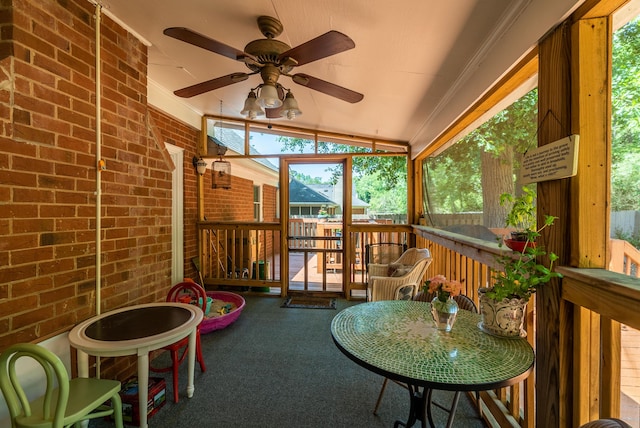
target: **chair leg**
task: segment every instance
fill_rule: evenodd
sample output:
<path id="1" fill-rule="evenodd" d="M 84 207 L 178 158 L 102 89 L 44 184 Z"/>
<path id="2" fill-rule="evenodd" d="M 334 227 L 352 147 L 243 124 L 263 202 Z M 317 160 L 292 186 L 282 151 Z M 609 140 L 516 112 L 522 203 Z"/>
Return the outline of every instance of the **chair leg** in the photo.
<path id="1" fill-rule="evenodd" d="M 451 428 L 453 425 L 453 421 L 461 393 L 460 391 L 456 391 L 454 397 L 448 418 L 446 428 Z"/>
<path id="2" fill-rule="evenodd" d="M 172 366 L 173 368 L 172 373 L 173 371 L 173 389 L 174 401 L 176 404 L 179 400 L 179 384 L 178 380 L 179 364 L 179 359 L 178 350 L 176 349 L 171 351 Z"/>
<path id="3" fill-rule="evenodd" d="M 385 378 L 382 385 L 379 395 L 377 399 L 373 413 L 375 415 L 377 415 L 377 412 L 383 396 L 384 392 L 388 382 L 388 378 Z"/>
<path id="4" fill-rule="evenodd" d="M 117 392 L 111 399 L 112 404 L 114 413 L 113 414 L 113 420 L 114 418 L 116 428 L 123 428 L 122 404 L 120 395 Z"/>
<path id="5" fill-rule="evenodd" d="M 206 367 L 204 361 L 202 352 L 199 334 L 196 338 L 196 357 L 199 363 L 202 372 L 206 372 Z"/>

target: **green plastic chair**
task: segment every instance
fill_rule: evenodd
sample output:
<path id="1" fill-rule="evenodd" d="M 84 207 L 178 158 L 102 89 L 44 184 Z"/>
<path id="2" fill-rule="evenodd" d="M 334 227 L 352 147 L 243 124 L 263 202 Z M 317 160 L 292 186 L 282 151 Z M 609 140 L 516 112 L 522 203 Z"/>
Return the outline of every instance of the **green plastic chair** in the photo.
<path id="1" fill-rule="evenodd" d="M 0 388 L 5 398 L 12 422 L 12 428 L 33 427 L 46 428 L 44 427 L 59 428 L 68 427 L 75 424 L 78 428 L 80 421 L 114 415 L 116 428 L 122 428 L 122 402 L 118 393 L 121 388 L 120 381 L 90 378 L 75 378 L 70 380 L 62 362 L 56 355 L 39 345 L 25 343 L 11 346 L 0 355 Z M 44 396 L 29 402 L 16 373 L 16 362 L 23 357 L 30 358 L 36 361 L 42 368 L 46 377 L 46 391 Z M 112 408 L 104 404 L 110 399 Z"/>

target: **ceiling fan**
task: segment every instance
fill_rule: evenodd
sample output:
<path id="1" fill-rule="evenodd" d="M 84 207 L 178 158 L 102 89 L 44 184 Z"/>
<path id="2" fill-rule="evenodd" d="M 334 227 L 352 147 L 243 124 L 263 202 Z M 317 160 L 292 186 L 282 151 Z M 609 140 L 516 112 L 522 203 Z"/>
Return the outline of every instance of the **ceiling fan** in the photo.
<path id="1" fill-rule="evenodd" d="M 259 73 L 263 82 L 255 88 L 251 89 L 242 112 L 252 119 L 266 113 L 267 119 L 285 116 L 291 119 L 301 113 L 291 92 L 278 82 L 279 77 L 283 75 L 291 78 L 295 83 L 351 103 L 357 103 L 363 99 L 364 95 L 351 90 L 303 73 L 289 74 L 295 67 L 337 54 L 355 47 L 353 40 L 339 31 L 330 31 L 293 48 L 281 41 L 274 39 L 282 33 L 283 27 L 278 19 L 267 16 L 261 16 L 257 18 L 258 27 L 265 38 L 252 41 L 246 45 L 243 51 L 234 48 L 184 27 L 172 27 L 164 30 L 165 35 L 244 63 L 251 71 L 247 73 L 241 72 L 233 73 L 174 91 L 175 95 L 187 98 L 247 80 L 249 76 Z M 255 107 L 255 102 L 261 107 Z"/>

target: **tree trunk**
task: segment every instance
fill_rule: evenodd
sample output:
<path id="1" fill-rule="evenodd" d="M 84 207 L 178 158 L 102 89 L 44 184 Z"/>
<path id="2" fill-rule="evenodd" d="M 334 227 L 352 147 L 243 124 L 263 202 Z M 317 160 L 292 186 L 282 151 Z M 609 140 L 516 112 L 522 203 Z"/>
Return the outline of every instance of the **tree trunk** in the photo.
<path id="1" fill-rule="evenodd" d="M 491 153 L 484 151 L 481 154 L 481 163 L 482 169 L 481 182 L 483 194 L 483 223 L 485 227 L 492 228 L 499 228 L 504 227 L 506 215 L 509 211 L 509 207 L 504 207 L 500 205 L 500 195 L 504 193 L 514 193 L 513 169 L 513 152 L 510 147 L 506 147 L 499 157 Z"/>

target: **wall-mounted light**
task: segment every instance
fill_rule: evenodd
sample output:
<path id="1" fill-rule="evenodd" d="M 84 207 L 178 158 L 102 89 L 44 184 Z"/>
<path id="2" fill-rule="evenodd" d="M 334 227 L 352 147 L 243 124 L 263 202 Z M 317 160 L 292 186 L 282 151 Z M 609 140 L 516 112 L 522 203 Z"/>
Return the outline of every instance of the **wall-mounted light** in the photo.
<path id="1" fill-rule="evenodd" d="M 206 171 L 207 163 L 201 157 L 199 158 L 194 156 L 192 160 L 193 165 L 199 175 L 202 176 Z"/>

